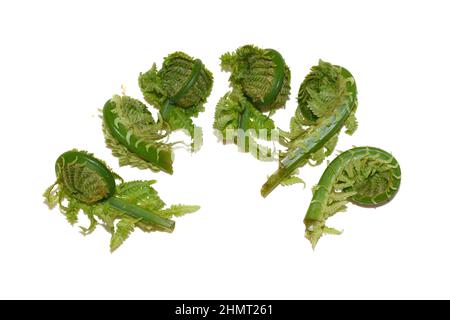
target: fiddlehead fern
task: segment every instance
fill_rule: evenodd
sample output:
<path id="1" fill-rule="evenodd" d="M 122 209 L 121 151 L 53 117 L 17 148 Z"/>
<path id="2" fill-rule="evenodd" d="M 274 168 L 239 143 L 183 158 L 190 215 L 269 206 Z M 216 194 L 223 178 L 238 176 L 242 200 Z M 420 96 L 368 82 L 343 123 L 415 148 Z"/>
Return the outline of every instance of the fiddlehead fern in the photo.
<path id="1" fill-rule="evenodd" d="M 264 198 L 280 184 L 291 179 L 298 169 L 308 163 L 315 165 L 319 164 L 332 153 L 336 145 L 341 127 L 346 126 L 346 133 L 351 134 L 357 129 L 357 123 L 354 115 L 357 107 L 357 92 L 355 80 L 349 71 L 344 68 L 320 60 L 318 65 L 313 67 L 301 85 L 298 96 L 298 106 L 294 116 L 291 120 L 289 132 L 280 131 L 280 142 L 287 147 L 287 151 L 280 154 L 279 169 L 271 175 L 261 189 L 261 193 Z"/>
<path id="2" fill-rule="evenodd" d="M 200 59 L 195 59 L 182 52 L 176 52 L 169 55 L 165 58 L 161 69 L 158 71 L 155 63 L 149 71 L 140 74 L 139 79 L 139 85 L 146 101 L 158 109 L 163 119 L 168 125 L 170 131 L 184 129 L 190 136 L 193 140 L 193 150 L 197 150 L 201 144 L 201 129 L 195 126 L 191 117 L 197 117 L 200 112 L 204 111 L 204 105 L 211 92 L 213 81 L 212 73 L 204 66 Z"/>
<path id="3" fill-rule="evenodd" d="M 165 204 L 151 185 L 156 181 L 141 181 L 123 182 L 121 178 L 111 171 L 103 162 L 92 155 L 83 151 L 72 150 L 62 154 L 56 161 L 55 169 L 57 178 L 56 182 L 45 191 L 44 196 L 48 205 L 52 208 L 58 204 L 61 211 L 72 225 L 78 221 L 78 214 L 81 209 L 90 220 L 90 227 L 81 229 L 83 234 L 88 234 L 94 231 L 98 224 L 102 223 L 112 234 L 110 245 L 111 252 L 117 249 L 128 237 L 131 232 L 137 227 L 144 231 L 158 231 L 173 232 L 176 223 L 169 218 L 197 211 L 199 206 L 189 206 L 177 205 L 164 209 Z M 120 184 L 116 185 L 117 179 L 121 180 Z"/>
<path id="4" fill-rule="evenodd" d="M 290 88 L 290 71 L 281 54 L 272 49 L 261 49 L 251 45 L 247 45 L 239 48 L 234 53 L 225 53 L 221 58 L 221 66 L 224 71 L 232 72 L 229 80 L 233 90 L 220 99 L 216 108 L 214 126 L 224 143 L 237 143 L 241 151 L 250 152 L 259 160 L 272 159 L 271 150 L 257 143 L 257 139 L 271 140 L 275 126 L 270 116 L 277 109 L 283 107 L 289 98 Z M 268 115 L 263 114 L 269 111 Z"/>
<path id="5" fill-rule="evenodd" d="M 171 144 L 163 143 L 162 140 L 167 134 L 167 129 L 162 121 L 155 122 L 151 114 L 143 103 L 137 100 L 127 96 L 116 96 L 107 101 L 103 109 L 103 130 L 106 144 L 112 151 L 115 156 L 119 158 L 120 165 L 129 165 L 143 169 L 149 168 L 154 171 L 163 171 L 170 174 L 173 174 L 173 154 Z"/>
<path id="6" fill-rule="evenodd" d="M 322 234 L 341 234 L 338 230 L 325 226 L 326 220 L 337 212 L 345 211 L 348 201 L 363 207 L 376 207 L 385 204 L 395 196 L 400 186 L 401 176 L 401 170 L 398 162 L 392 155 L 381 149 L 370 147 L 357 147 L 342 153 L 330 163 L 324 172 L 319 182 L 313 189 L 313 198 L 304 219 L 306 230 L 305 236 L 311 243 L 314 249 Z"/>

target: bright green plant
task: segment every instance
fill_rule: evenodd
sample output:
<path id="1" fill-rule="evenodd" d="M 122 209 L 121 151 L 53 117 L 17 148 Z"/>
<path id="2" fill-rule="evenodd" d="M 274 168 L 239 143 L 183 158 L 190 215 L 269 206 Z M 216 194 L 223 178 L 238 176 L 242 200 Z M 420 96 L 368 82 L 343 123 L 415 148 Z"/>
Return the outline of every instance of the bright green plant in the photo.
<path id="1" fill-rule="evenodd" d="M 200 59 L 195 59 L 182 52 L 176 52 L 167 56 L 164 60 L 161 69 L 158 71 L 155 63 L 149 71 L 140 74 L 139 79 L 139 85 L 146 101 L 158 109 L 164 121 L 168 125 L 169 131 L 184 129 L 193 140 L 193 147 L 195 151 L 201 144 L 202 137 L 200 128 L 194 125 L 192 118 L 197 117 L 200 112 L 204 111 L 204 105 L 211 92 L 213 83 L 213 78 L 212 74 L 204 65 Z"/>
<path id="2" fill-rule="evenodd" d="M 103 109 L 103 129 L 107 146 L 112 150 L 113 155 L 119 158 L 119 165 L 128 165 L 143 169 L 150 169 L 156 172 L 161 171 L 172 174 L 174 157 L 173 146 L 177 143 L 168 143 L 167 140 L 171 132 L 183 129 L 192 139 L 191 150 L 195 151 L 199 149 L 202 143 L 202 136 L 201 129 L 195 126 L 192 119 L 204 110 L 203 106 L 212 89 L 213 80 L 211 72 L 207 70 L 199 59 L 194 59 L 181 52 L 175 52 L 165 58 L 161 70 L 157 71 L 155 63 L 148 72 L 139 75 L 139 85 L 146 100 L 160 111 L 156 122 L 144 103 L 127 96 L 115 96 L 107 101 Z"/>
<path id="3" fill-rule="evenodd" d="M 146 232 L 155 231 L 173 232 L 176 223 L 171 218 L 198 211 L 199 206 L 174 205 L 164 210 L 165 204 L 152 186 L 157 181 L 137 181 L 125 182 L 108 168 L 104 162 L 84 151 L 71 150 L 60 155 L 56 162 L 55 169 L 57 178 L 56 182 L 45 191 L 44 198 L 51 209 L 59 204 L 60 210 L 71 224 L 75 224 L 78 220 L 78 215 L 81 209 L 86 214 L 91 224 L 87 228 L 81 227 L 82 233 L 86 235 L 94 231 L 100 222 L 112 235 L 110 243 L 110 250 L 114 251 L 126 240 L 136 227 Z M 120 180 L 120 184 L 116 185 L 116 180 Z"/>
<path id="4" fill-rule="evenodd" d="M 258 139 L 271 140 L 275 125 L 271 117 L 276 110 L 284 106 L 289 97 L 290 89 L 290 71 L 280 53 L 272 49 L 261 49 L 251 45 L 247 45 L 239 48 L 234 53 L 225 53 L 221 58 L 221 64 L 222 70 L 231 72 L 229 80 L 232 90 L 224 95 L 217 104 L 215 115 L 214 128 L 225 143 L 233 143 L 238 144 L 240 151 L 250 152 L 258 159 L 270 159 L 272 154 L 270 149 L 258 143 Z"/>
<path id="5" fill-rule="evenodd" d="M 401 180 L 401 170 L 398 162 L 392 155 L 381 149 L 370 147 L 357 147 L 342 153 L 330 163 L 324 172 L 319 182 L 313 189 L 313 198 L 304 219 L 306 230 L 305 236 L 311 242 L 313 249 L 323 234 L 340 234 L 341 232 L 325 225 L 326 220 L 338 212 L 346 211 L 347 202 L 366 207 L 377 207 L 389 202 L 396 194 L 399 189 Z"/>
<path id="6" fill-rule="evenodd" d="M 107 101 L 103 109 L 103 130 L 107 146 L 112 150 L 113 155 L 119 158 L 119 165 L 129 165 L 143 169 L 150 169 L 154 171 L 163 171 L 170 174 L 173 174 L 173 157 L 172 144 L 165 143 L 164 140 L 168 134 L 168 128 L 162 120 L 155 121 L 145 105 L 141 102 L 128 96 L 121 96 L 115 95 L 113 98 Z"/>
<path id="7" fill-rule="evenodd" d="M 353 134 L 357 127 L 357 122 L 355 116 L 357 105 L 357 92 L 355 80 L 347 69 L 320 60 L 318 65 L 313 67 L 301 85 L 298 95 L 298 107 L 291 120 L 289 133 L 279 129 L 280 143 L 288 149 L 284 152 L 280 152 L 279 169 L 267 179 L 261 190 L 261 195 L 265 197 L 273 191 L 279 184 L 289 184 L 301 181 L 298 177 L 293 176 L 298 172 L 298 169 L 306 164 L 317 165 L 323 162 L 334 151 L 340 131 L 345 125 L 347 134 Z"/>

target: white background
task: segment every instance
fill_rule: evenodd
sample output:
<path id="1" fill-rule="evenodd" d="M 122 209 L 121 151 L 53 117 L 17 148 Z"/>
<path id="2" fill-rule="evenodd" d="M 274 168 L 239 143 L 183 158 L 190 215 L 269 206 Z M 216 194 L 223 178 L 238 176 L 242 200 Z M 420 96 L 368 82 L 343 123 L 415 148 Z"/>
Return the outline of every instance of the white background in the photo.
<path id="1" fill-rule="evenodd" d="M 450 298 L 450 229 L 448 152 L 450 71 L 449 60 L 449 6 L 447 1 L 310 1 L 226 1 L 2 1 L 0 5 L 1 176 L 0 185 L 0 298 L 147 298 L 152 299 L 193 298 Z M 347 67 L 356 78 L 359 91 L 359 129 L 353 137 L 341 135 L 338 150 L 365 145 L 380 147 L 393 153 L 401 164 L 403 175 L 401 191 L 391 203 L 377 209 L 366 209 L 351 205 L 348 211 L 329 220 L 329 225 L 346 231 L 340 236 L 324 236 L 313 253 L 304 235 L 302 220 L 311 198 L 310 188 L 319 178 L 325 166 L 303 168 L 301 175 L 309 185 L 304 191 L 301 185 L 278 189 L 266 199 L 260 197 L 259 190 L 267 175 L 276 169 L 276 163 L 260 163 L 247 154 L 239 154 L 234 147 L 218 144 L 211 131 L 216 101 L 228 90 L 228 74 L 220 72 L 219 55 L 248 43 L 281 51 L 292 72 L 292 95 L 286 109 L 278 112 L 274 118 L 280 127 L 285 128 L 296 107 L 295 96 L 302 80 L 319 58 Z M 177 151 L 174 176 L 120 167 L 104 144 L 98 109 L 125 84 L 129 95 L 142 98 L 137 83 L 137 75 L 176 49 L 202 59 L 215 76 L 214 87 L 204 113 L 195 121 L 204 128 L 205 144 L 199 153 L 192 155 L 183 150 Z M 85 238 L 56 210 L 51 211 L 43 204 L 42 191 L 54 181 L 54 162 L 59 154 L 74 147 L 88 150 L 105 160 L 126 179 L 158 179 L 156 188 L 167 203 L 201 204 L 201 211 L 179 219 L 174 234 L 135 232 L 116 253 L 109 254 L 109 234 L 101 228 Z"/>

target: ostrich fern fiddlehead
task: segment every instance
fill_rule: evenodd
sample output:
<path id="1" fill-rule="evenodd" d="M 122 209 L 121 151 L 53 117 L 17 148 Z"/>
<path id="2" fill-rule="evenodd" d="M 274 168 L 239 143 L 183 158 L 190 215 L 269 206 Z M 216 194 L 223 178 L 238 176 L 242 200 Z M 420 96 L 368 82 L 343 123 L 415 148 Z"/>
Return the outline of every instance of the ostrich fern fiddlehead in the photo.
<path id="1" fill-rule="evenodd" d="M 280 154 L 279 169 L 271 175 L 261 189 L 261 193 L 264 198 L 285 181 L 289 181 L 299 168 L 308 163 L 315 165 L 319 164 L 334 151 L 340 131 L 344 125 L 347 129 L 346 134 L 352 134 L 357 128 L 355 114 L 357 106 L 357 92 L 355 80 L 349 71 L 344 68 L 320 60 L 318 65 L 313 67 L 301 85 L 298 95 L 298 106 L 294 116 L 292 117 L 289 132 L 279 131 L 281 143 L 287 147 L 287 151 Z"/>
<path id="2" fill-rule="evenodd" d="M 322 234 L 340 234 L 341 232 L 325 225 L 326 220 L 338 212 L 345 211 L 348 202 L 365 207 L 376 207 L 385 204 L 395 196 L 400 186 L 401 178 L 401 170 L 398 162 L 392 155 L 381 149 L 370 147 L 357 147 L 342 153 L 330 163 L 324 172 L 319 182 L 313 189 L 313 198 L 304 219 L 306 230 L 305 236 L 311 243 L 314 249 Z"/>
<path id="3" fill-rule="evenodd" d="M 155 122 L 151 114 L 143 103 L 137 100 L 127 96 L 116 96 L 107 101 L 103 109 L 103 130 L 106 144 L 112 151 L 113 155 L 118 157 L 120 166 L 129 165 L 143 169 L 150 169 L 157 172 L 161 170 L 169 174 L 173 174 L 173 158 L 172 145 L 161 141 L 168 134 L 167 128 L 162 120 Z"/>
<path id="4" fill-rule="evenodd" d="M 110 248 L 113 252 L 124 242 L 136 227 L 144 231 L 158 231 L 173 232 L 176 223 L 169 218 L 197 211 L 199 206 L 191 206 L 177 205 L 164 209 L 165 204 L 152 186 L 156 181 L 137 181 L 125 182 L 108 168 L 103 162 L 92 155 L 83 151 L 71 150 L 60 155 L 56 161 L 55 168 L 57 178 L 56 182 L 45 191 L 44 196 L 47 203 L 51 208 L 59 204 L 60 211 L 66 216 L 71 225 L 78 221 L 78 214 L 81 209 L 87 216 L 90 221 L 90 226 L 86 228 L 81 228 L 83 234 L 88 234 L 94 231 L 98 224 L 102 223 L 111 234 Z M 116 186 L 117 179 L 122 182 Z"/>
<path id="5" fill-rule="evenodd" d="M 158 71 L 155 63 L 149 71 L 140 74 L 139 79 L 139 85 L 146 101 L 158 109 L 163 119 L 168 125 L 170 131 L 184 129 L 190 136 L 193 140 L 193 150 L 197 150 L 200 147 L 202 138 L 201 129 L 195 126 L 191 117 L 197 117 L 200 112 L 204 111 L 204 105 L 211 92 L 213 83 L 213 77 L 211 72 L 205 67 L 200 59 L 195 59 L 182 52 L 176 52 L 167 56 L 164 60 L 161 69 Z"/>
<path id="6" fill-rule="evenodd" d="M 214 128 L 221 137 L 224 143 L 237 143 L 241 151 L 250 152 L 258 159 L 272 159 L 271 150 L 257 143 L 257 139 L 271 140 L 275 126 L 270 116 L 277 109 L 283 107 L 289 98 L 290 88 L 290 71 L 281 54 L 272 49 L 261 49 L 251 45 L 247 45 L 239 48 L 234 53 L 225 53 L 221 58 L 221 66 L 224 71 L 232 72 L 229 79 L 232 89 L 217 104 L 215 115 Z M 263 113 L 269 111 L 268 116 Z"/>

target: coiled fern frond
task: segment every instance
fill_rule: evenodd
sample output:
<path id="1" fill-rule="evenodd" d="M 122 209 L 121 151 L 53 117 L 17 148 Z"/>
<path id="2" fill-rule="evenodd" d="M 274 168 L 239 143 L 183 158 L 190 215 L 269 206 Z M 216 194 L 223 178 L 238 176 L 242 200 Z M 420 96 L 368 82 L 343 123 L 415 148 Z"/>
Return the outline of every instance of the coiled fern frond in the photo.
<path id="1" fill-rule="evenodd" d="M 103 109 L 103 130 L 107 146 L 111 149 L 114 156 L 118 157 L 120 166 L 128 165 L 142 169 L 150 169 L 156 172 L 161 170 L 170 174 L 173 172 L 173 157 L 172 144 L 166 143 L 164 140 L 169 133 L 166 123 L 160 119 L 155 121 L 145 105 L 140 101 L 127 96 L 121 96 L 115 95 L 112 99 L 108 100 Z"/>
<path id="2" fill-rule="evenodd" d="M 258 160 L 273 160 L 274 155 L 271 149 L 259 144 L 257 140 L 272 140 L 275 129 L 275 125 L 270 117 L 276 110 L 284 106 L 289 97 L 290 89 L 290 71 L 281 55 L 273 49 L 261 49 L 251 45 L 247 45 L 239 48 L 234 53 L 225 53 L 221 58 L 221 66 L 223 70 L 231 73 L 229 80 L 232 90 L 224 95 L 217 105 L 215 115 L 214 128 L 224 143 L 234 143 L 238 145 L 240 151 L 252 153 Z"/>
<path id="3" fill-rule="evenodd" d="M 355 116 L 357 105 L 357 92 L 355 80 L 349 71 L 344 68 L 320 60 L 318 65 L 311 68 L 311 72 L 306 77 L 300 87 L 298 95 L 298 106 L 290 123 L 290 132 L 279 130 L 280 143 L 288 149 L 280 154 L 279 169 L 270 176 L 261 189 L 261 194 L 265 197 L 279 185 L 292 178 L 299 168 L 307 164 L 317 165 L 323 162 L 335 149 L 341 129 L 345 126 L 347 134 L 353 134 L 357 127 L 357 122 Z"/>
<path id="4" fill-rule="evenodd" d="M 345 211 L 348 202 L 365 207 L 375 207 L 383 205 L 393 199 L 399 189 L 401 180 L 401 172 L 399 164 L 393 156 L 384 150 L 372 147 L 357 147 L 342 153 L 330 163 L 324 172 L 319 182 L 313 189 L 313 198 L 304 219 L 306 230 L 305 235 L 314 248 L 323 234 L 340 234 L 341 232 L 325 225 L 326 220 L 338 212 Z"/>
<path id="5" fill-rule="evenodd" d="M 195 59 L 182 52 L 175 52 L 165 57 L 161 68 L 159 71 L 155 63 L 149 71 L 140 74 L 139 79 L 139 85 L 146 101 L 159 110 L 163 119 L 168 125 L 171 131 L 183 129 L 189 134 L 192 139 L 201 139 L 201 133 L 200 128 L 195 126 L 192 120 L 193 117 L 197 117 L 200 112 L 204 111 L 204 105 L 211 92 L 213 83 L 213 78 L 212 74 L 203 64 L 200 59 Z M 197 137 L 195 132 L 197 130 Z"/>
<path id="6" fill-rule="evenodd" d="M 157 181 L 137 181 L 125 182 L 117 175 L 110 170 L 105 163 L 84 151 L 72 150 L 62 154 L 56 161 L 55 168 L 57 178 L 56 182 L 45 191 L 44 196 L 46 203 L 52 208 L 58 205 L 60 210 L 71 224 L 75 224 L 78 220 L 78 213 L 83 210 L 91 224 L 87 227 L 80 227 L 83 234 L 87 235 L 94 231 L 97 225 L 101 224 L 111 233 L 110 250 L 114 252 L 128 237 L 136 227 L 144 231 L 159 231 L 172 232 L 175 227 L 175 222 L 169 218 L 197 211 L 200 207 L 194 206 L 177 205 L 165 208 L 165 203 L 161 200 L 156 191 L 152 186 Z M 120 184 L 116 185 L 116 180 L 120 180 Z"/>
<path id="7" fill-rule="evenodd" d="M 225 53 L 221 58 L 221 64 L 222 70 L 231 73 L 229 80 L 232 88 L 239 88 L 255 107 L 264 112 L 284 107 L 289 98 L 290 90 L 290 70 L 279 53 L 272 49 L 261 49 L 252 45 L 246 45 L 239 48 L 234 53 Z"/>

